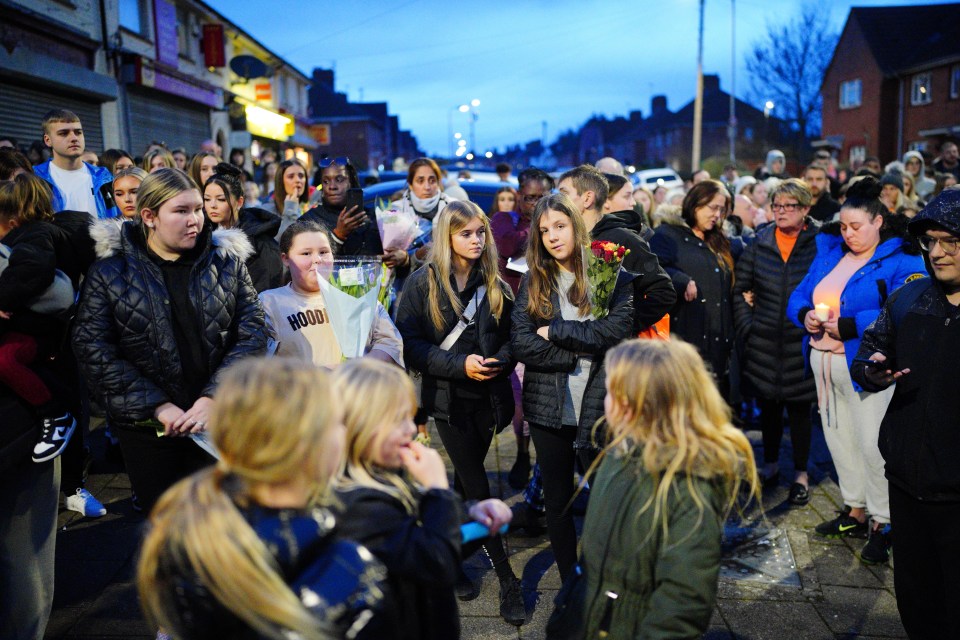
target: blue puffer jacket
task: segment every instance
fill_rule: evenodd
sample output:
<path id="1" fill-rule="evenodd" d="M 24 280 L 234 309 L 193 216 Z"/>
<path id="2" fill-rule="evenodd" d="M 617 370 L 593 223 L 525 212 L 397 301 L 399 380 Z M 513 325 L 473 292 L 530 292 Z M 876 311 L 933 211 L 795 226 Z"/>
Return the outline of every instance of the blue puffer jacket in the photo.
<path id="1" fill-rule="evenodd" d="M 113 175 L 106 168 L 83 163 L 91 175 L 97 210 L 97 215 L 99 219 L 119 217 L 120 213 L 116 206 L 106 207 L 103 195 L 103 188 L 112 189 Z M 52 161 L 47 161 L 33 167 L 35 174 L 50 185 L 53 193 L 53 208 L 55 212 L 63 211 L 65 207 L 63 195 L 60 189 L 52 179 L 49 166 Z"/>
<path id="2" fill-rule="evenodd" d="M 840 298 L 840 332 L 844 342 L 845 354 L 849 368 L 857 352 L 865 329 L 875 321 L 887 297 L 908 281 L 927 276 L 922 257 L 913 253 L 908 242 L 901 237 L 897 236 L 882 241 L 876 249 L 872 258 L 848 280 Z M 832 223 L 823 226 L 816 238 L 817 254 L 806 276 L 790 297 L 787 308 L 787 318 L 803 329 L 805 315 L 814 308 L 813 293 L 816 287 L 837 265 L 848 250 L 839 232 L 839 224 Z M 805 359 L 809 356 L 810 335 L 806 334 L 803 340 L 803 348 Z M 864 390 L 854 381 L 854 388 L 859 392 Z M 844 322 L 845 317 L 854 322 Z"/>

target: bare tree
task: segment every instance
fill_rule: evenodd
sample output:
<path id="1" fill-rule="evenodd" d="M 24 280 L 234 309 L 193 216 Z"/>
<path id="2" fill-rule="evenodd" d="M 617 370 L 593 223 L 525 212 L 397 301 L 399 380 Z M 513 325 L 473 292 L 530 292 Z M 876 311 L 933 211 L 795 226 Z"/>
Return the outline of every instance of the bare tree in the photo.
<path id="1" fill-rule="evenodd" d="M 768 23 L 765 37 L 755 43 L 747 59 L 747 69 L 750 76 L 753 96 L 760 104 L 770 99 L 775 104 L 778 117 L 795 125 L 799 132 L 801 145 L 805 146 L 806 136 L 818 132 L 821 106 L 820 86 L 840 36 L 828 29 L 829 10 L 826 5 L 816 4 L 805 7 L 798 18 L 789 19 L 783 24 Z"/>

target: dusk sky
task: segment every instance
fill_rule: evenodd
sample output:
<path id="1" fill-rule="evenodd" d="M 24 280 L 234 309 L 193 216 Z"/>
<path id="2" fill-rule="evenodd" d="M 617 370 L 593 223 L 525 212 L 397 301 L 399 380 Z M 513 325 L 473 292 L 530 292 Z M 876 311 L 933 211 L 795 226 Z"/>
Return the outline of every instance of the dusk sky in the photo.
<path id="1" fill-rule="evenodd" d="M 347 93 L 351 101 L 388 102 L 391 113 L 399 116 L 401 128 L 411 130 L 427 153 L 444 156 L 448 151 L 448 117 L 452 110 L 454 131 L 468 135 L 468 117 L 456 111 L 458 104 L 480 99 L 476 129 L 477 147 L 481 151 L 540 138 L 542 121 L 546 121 L 549 142 L 562 131 L 583 124 L 592 114 L 623 115 L 636 108 L 649 115 L 651 95 L 665 94 L 672 111 L 694 98 L 699 0 L 644 1 L 610 0 L 497 0 L 465 2 L 458 0 L 370 0 L 334 3 L 293 0 L 273 3 L 208 0 L 209 4 L 309 76 L 314 67 L 336 68 L 336 90 Z M 767 22 L 780 23 L 798 14 L 806 3 L 795 0 L 736 0 L 736 96 L 762 105 L 764 96 L 754 96 L 743 63 L 754 42 L 765 36 Z M 722 90 L 731 89 L 731 0 L 706 0 L 703 72 L 720 74 Z M 851 6 L 890 6 L 933 2 L 839 0 L 817 4 L 824 17 L 824 28 L 840 33 Z"/>

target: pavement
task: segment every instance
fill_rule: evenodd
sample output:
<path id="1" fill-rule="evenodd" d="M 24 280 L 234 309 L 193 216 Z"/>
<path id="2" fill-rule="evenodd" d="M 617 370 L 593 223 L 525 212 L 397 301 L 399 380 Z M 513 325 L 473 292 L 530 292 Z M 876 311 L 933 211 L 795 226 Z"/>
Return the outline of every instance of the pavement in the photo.
<path id="1" fill-rule="evenodd" d="M 787 506 L 787 484 L 764 494 L 764 511 L 755 508 L 727 523 L 718 600 L 705 639 L 802 640 L 868 638 L 906 638 L 896 607 L 892 566 L 865 566 L 855 555 L 865 540 L 828 540 L 814 534 L 815 525 L 832 517 L 843 504 L 821 430 L 815 427 L 811 464 L 811 502 L 802 508 Z M 74 512 L 61 510 L 57 546 L 54 608 L 45 637 L 79 639 L 156 638 L 142 619 L 134 585 L 136 550 L 144 518 L 132 510 L 129 480 L 118 463 L 105 461 L 103 430 L 97 428 L 88 436 L 95 460 L 86 486 L 107 506 L 107 516 L 89 520 Z M 510 638 L 542 639 L 560 581 L 546 537 L 506 536 L 509 557 L 516 573 L 522 577 L 529 621 L 519 629 L 505 623 L 498 616 L 498 582 L 490 564 L 481 553 L 466 561 L 467 573 L 483 583 L 479 598 L 460 604 L 462 638 L 470 640 Z M 514 505 L 521 498 L 505 481 L 516 455 L 516 440 L 509 430 L 496 437 L 486 460 L 493 494 Z M 781 477 L 792 478 L 788 440 L 782 450 Z M 433 430 L 433 446 L 443 451 L 439 438 Z M 748 433 L 758 449 L 759 433 Z"/>

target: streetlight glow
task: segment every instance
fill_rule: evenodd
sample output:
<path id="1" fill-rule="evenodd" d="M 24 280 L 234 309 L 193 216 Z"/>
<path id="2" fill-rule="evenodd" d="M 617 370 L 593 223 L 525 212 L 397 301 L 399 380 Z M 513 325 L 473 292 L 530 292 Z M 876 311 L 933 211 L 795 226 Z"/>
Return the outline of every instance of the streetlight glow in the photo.
<path id="1" fill-rule="evenodd" d="M 765 104 L 765 108 L 768 110 L 773 110 L 775 106 L 773 102 L 774 101 L 768 100 Z"/>
<path id="2" fill-rule="evenodd" d="M 458 147 L 466 147 L 466 140 L 462 139 L 459 139 L 458 142 Z"/>
<path id="3" fill-rule="evenodd" d="M 491 159 L 493 157 L 493 153 L 491 151 L 487 151 L 485 154 L 485 156 L 487 159 Z"/>
<path id="4" fill-rule="evenodd" d="M 458 140 L 459 140 L 462 138 L 462 134 L 459 132 L 457 132 L 454 134 L 454 138 Z"/>
<path id="5" fill-rule="evenodd" d="M 469 111 L 469 107 L 467 104 L 463 104 L 458 107 L 458 109 L 461 113 L 465 113 Z"/>
<path id="6" fill-rule="evenodd" d="M 480 100 L 478 99 L 473 99 L 470 104 L 472 105 L 470 106 L 476 107 L 480 106 Z"/>
<path id="7" fill-rule="evenodd" d="M 473 160 L 474 158 L 474 154 L 472 153 L 467 153 L 465 157 L 468 160 Z"/>

